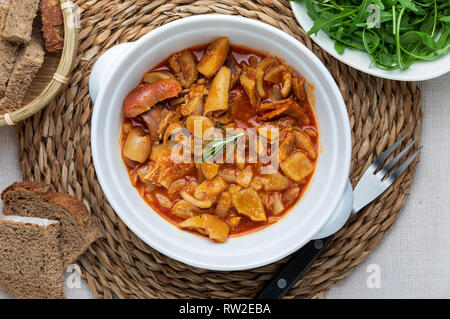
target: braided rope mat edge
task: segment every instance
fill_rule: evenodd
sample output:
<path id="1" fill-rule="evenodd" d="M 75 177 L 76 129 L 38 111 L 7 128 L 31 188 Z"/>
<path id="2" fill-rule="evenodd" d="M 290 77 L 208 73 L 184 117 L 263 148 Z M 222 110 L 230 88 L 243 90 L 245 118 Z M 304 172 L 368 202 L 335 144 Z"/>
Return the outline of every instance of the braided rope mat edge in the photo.
<path id="1" fill-rule="evenodd" d="M 81 7 L 82 17 L 79 38 L 80 43 L 76 65 L 71 78 L 65 89 L 46 109 L 17 126 L 22 173 L 24 178 L 53 184 L 57 190 L 73 194 L 84 201 L 104 228 L 105 238 L 96 242 L 79 260 L 83 276 L 96 296 L 110 298 L 115 294 L 121 298 L 227 298 L 252 297 L 289 257 L 279 262 L 252 270 L 235 272 L 216 272 L 190 267 L 167 257 L 149 247 L 128 230 L 109 205 L 96 178 L 91 156 L 90 139 L 90 118 L 93 106 L 88 93 L 88 83 L 90 71 L 96 59 L 106 50 L 117 43 L 133 41 L 162 24 L 191 15 L 213 13 L 234 14 L 260 20 L 277 27 L 297 38 L 316 54 L 331 72 L 343 95 L 351 122 L 353 150 L 350 181 L 355 185 L 363 171 L 385 149 L 405 133 L 419 141 L 422 123 L 420 91 L 414 82 L 407 83 L 380 79 L 361 73 L 337 61 L 314 44 L 296 22 L 287 1 L 236 1 L 232 0 L 216 1 L 205 0 L 199 1 L 178 0 L 173 1 L 119 0 L 79 0 L 75 3 Z M 331 285 L 344 279 L 357 265 L 361 263 L 389 232 L 405 202 L 416 169 L 414 164 L 385 194 L 346 224 L 337 234 L 324 253 L 292 289 L 286 298 L 320 298 Z"/>

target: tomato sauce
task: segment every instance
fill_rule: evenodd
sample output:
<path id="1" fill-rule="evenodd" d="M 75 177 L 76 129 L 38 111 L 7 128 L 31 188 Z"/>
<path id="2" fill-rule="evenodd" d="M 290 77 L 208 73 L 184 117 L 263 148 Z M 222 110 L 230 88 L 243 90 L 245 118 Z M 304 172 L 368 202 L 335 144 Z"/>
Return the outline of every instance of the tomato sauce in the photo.
<path id="1" fill-rule="evenodd" d="M 149 187 L 136 177 L 136 172 L 141 165 L 128 161 L 124 157 L 124 162 L 128 170 L 132 183 L 146 203 L 155 211 L 168 221 L 177 226 L 183 220 L 174 214 L 170 208 L 163 207 L 155 197 L 157 194 L 161 194 L 170 199 L 172 207 L 177 202 L 182 199 L 179 192 L 169 193 L 167 189 L 163 187 Z M 237 127 L 245 129 L 259 126 L 258 117 L 259 115 L 257 111 L 251 104 L 241 84 L 237 83 L 230 91 L 229 106 L 231 110 L 232 120 Z M 257 222 L 253 221 L 247 216 L 238 214 L 235 210 L 230 212 L 229 217 L 241 217 L 239 225 L 231 229 L 229 237 L 239 236 L 254 232 L 272 224 L 284 216 L 295 204 L 295 203 L 276 216 L 271 216 L 270 212 L 267 213 L 268 220 L 264 222 Z M 267 56 L 260 52 L 242 46 L 230 45 L 230 53 L 239 65 L 242 61 L 250 65 L 259 62 Z M 313 109 L 306 98 L 301 106 L 306 112 L 309 118 L 309 125 L 301 125 L 300 120 L 295 124 L 304 130 L 308 129 L 315 133 L 310 137 L 316 150 L 318 150 L 318 131 Z M 121 145 L 123 146 L 126 136 L 126 126 L 134 127 L 138 126 L 149 132 L 144 121 L 139 117 L 131 119 L 125 118 L 123 122 Z M 194 55 L 198 62 L 202 57 L 208 44 L 191 47 L 186 49 L 191 51 Z M 170 56 L 148 71 L 171 71 L 168 62 Z M 297 201 L 301 198 L 307 187 L 312 177 L 311 175 L 307 180 L 300 184 L 300 192 Z M 246 162 L 246 165 L 250 165 L 255 176 L 259 175 L 259 169 L 264 164 L 258 163 L 251 164 Z M 194 172 L 185 176 L 187 182 L 197 180 L 197 174 Z M 236 169 L 236 164 L 224 164 L 225 168 Z M 270 84 L 266 83 L 266 88 L 269 92 L 274 88 Z M 214 215 L 214 208 L 209 208 L 210 213 Z M 161 103 L 170 109 L 168 102 Z M 263 102 L 270 101 L 269 97 Z M 287 122 L 286 127 L 291 126 Z"/>

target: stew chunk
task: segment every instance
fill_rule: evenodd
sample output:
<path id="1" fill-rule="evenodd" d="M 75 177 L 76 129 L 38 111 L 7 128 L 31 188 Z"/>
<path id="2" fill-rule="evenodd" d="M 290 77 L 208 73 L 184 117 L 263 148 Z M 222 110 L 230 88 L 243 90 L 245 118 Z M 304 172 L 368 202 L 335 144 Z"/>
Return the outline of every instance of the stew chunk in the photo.
<path id="1" fill-rule="evenodd" d="M 284 161 L 280 165 L 281 168 L 285 175 L 294 181 L 299 182 L 314 172 L 314 165 L 307 157 L 303 152 L 297 152 L 292 154 Z"/>
<path id="2" fill-rule="evenodd" d="M 247 216 L 254 221 L 266 221 L 266 217 L 263 205 L 261 200 L 257 192 L 252 188 L 248 188 L 246 189 L 236 185 L 232 185 L 229 189 L 231 196 L 233 205 L 239 213 Z"/>
<path id="3" fill-rule="evenodd" d="M 197 229 L 204 230 L 210 239 L 221 243 L 225 242 L 228 236 L 229 231 L 229 227 L 227 223 L 215 216 L 210 214 L 203 214 L 200 216 L 195 216 L 187 219 L 178 225 L 182 228 Z"/>
<path id="4" fill-rule="evenodd" d="M 132 90 L 125 99 L 123 105 L 123 113 L 125 117 L 132 118 L 141 114 L 147 111 L 158 102 L 177 96 L 181 89 L 180 85 L 176 79 L 170 77 L 170 78 L 161 80 L 151 83 L 144 84 Z"/>
<path id="5" fill-rule="evenodd" d="M 222 37 L 212 42 L 208 47 L 205 53 L 199 63 L 197 67 L 199 72 L 207 78 L 212 77 L 220 68 L 224 63 L 227 57 L 229 49 L 229 41 L 227 37 Z"/>
<path id="6" fill-rule="evenodd" d="M 231 78 L 231 70 L 227 67 L 223 66 L 214 78 L 211 84 L 210 90 L 205 103 L 204 112 L 204 116 L 211 112 L 216 111 L 227 110 L 229 106 L 229 90 Z"/>
<path id="7" fill-rule="evenodd" d="M 211 202 L 215 202 L 220 194 L 226 190 L 227 186 L 227 185 L 223 179 L 219 176 L 218 176 L 213 179 L 214 180 L 206 181 L 205 181 L 198 186 L 194 193 L 194 195 L 197 199 L 201 200 L 206 199 L 210 200 Z"/>
<path id="8" fill-rule="evenodd" d="M 145 162 L 149 156 L 151 151 L 151 141 L 150 136 L 146 134 L 142 128 L 133 128 L 128 135 L 124 143 L 123 151 L 123 155 L 127 158 L 134 161 L 141 163 Z"/>

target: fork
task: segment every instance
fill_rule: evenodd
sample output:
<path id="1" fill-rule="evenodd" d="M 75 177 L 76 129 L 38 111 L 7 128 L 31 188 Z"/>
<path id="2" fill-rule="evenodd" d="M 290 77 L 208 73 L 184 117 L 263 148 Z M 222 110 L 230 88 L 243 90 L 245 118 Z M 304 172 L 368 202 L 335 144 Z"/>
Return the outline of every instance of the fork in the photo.
<path id="1" fill-rule="evenodd" d="M 351 217 L 361 210 L 385 191 L 395 182 L 413 161 L 421 150 L 421 146 L 399 166 L 396 170 L 389 174 L 392 169 L 414 144 L 415 140 L 411 142 L 390 161 L 384 167 L 383 164 L 399 145 L 404 141 L 408 134 L 406 134 L 379 156 L 366 170 L 353 191 L 353 204 Z M 334 235 L 324 238 L 310 241 L 297 252 L 292 258 L 261 290 L 255 297 L 257 299 L 279 299 L 286 295 L 292 286 L 297 282 L 333 239 Z"/>

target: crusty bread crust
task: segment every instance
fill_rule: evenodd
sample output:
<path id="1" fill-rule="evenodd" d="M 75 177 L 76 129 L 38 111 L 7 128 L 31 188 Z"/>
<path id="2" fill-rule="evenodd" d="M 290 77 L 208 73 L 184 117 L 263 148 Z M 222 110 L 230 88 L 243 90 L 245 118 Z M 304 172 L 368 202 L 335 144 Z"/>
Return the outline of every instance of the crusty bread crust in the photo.
<path id="1" fill-rule="evenodd" d="M 73 216 L 79 226 L 82 233 L 83 233 L 84 243 L 80 244 L 83 248 L 76 257 L 69 260 L 65 260 L 65 266 L 73 262 L 97 239 L 102 236 L 101 230 L 92 219 L 90 214 L 85 205 L 74 196 L 69 194 L 57 193 L 51 185 L 29 181 L 24 181 L 22 182 L 16 182 L 9 186 L 1 192 L 1 197 L 4 202 L 3 210 L 6 216 L 19 213 L 11 209 L 12 203 L 8 203 L 7 200 L 8 194 L 25 190 L 39 196 L 40 200 L 59 207 Z"/>
<path id="2" fill-rule="evenodd" d="M 78 200 L 75 196 L 67 194 L 61 193 L 57 193 L 51 185 L 29 181 L 24 181 L 20 182 L 16 182 L 4 189 L 1 195 L 3 201 L 6 193 L 11 190 L 16 190 L 21 188 L 26 189 L 40 195 L 42 198 L 44 200 L 51 203 L 56 204 L 68 210 L 77 220 L 80 224 L 86 226 L 91 220 L 91 216 L 89 212 L 83 203 Z"/>
<path id="3" fill-rule="evenodd" d="M 61 8 L 59 0 L 41 0 L 41 14 L 43 29 L 43 33 L 45 41 L 45 47 L 48 52 L 55 52 L 59 51 L 63 49 L 64 42 L 63 33 L 63 17 Z"/>
<path id="4" fill-rule="evenodd" d="M 5 26 L 7 16 L 9 11 L 10 5 L 11 0 L 5 0 L 1 3 L 0 4 L 0 35 Z"/>
<path id="5" fill-rule="evenodd" d="M 46 16 L 47 19 L 50 24 L 50 25 L 55 26 L 62 25 L 63 23 L 63 16 L 61 8 L 60 1 L 58 0 L 41 0 L 41 13 Z"/>
<path id="6" fill-rule="evenodd" d="M 24 181 L 20 182 L 15 182 L 4 189 L 1 194 L 1 198 L 4 199 L 5 194 L 9 191 L 21 187 L 42 195 L 44 195 L 52 191 L 54 192 L 54 190 L 53 186 L 47 184 L 39 183 L 31 181 Z"/>

